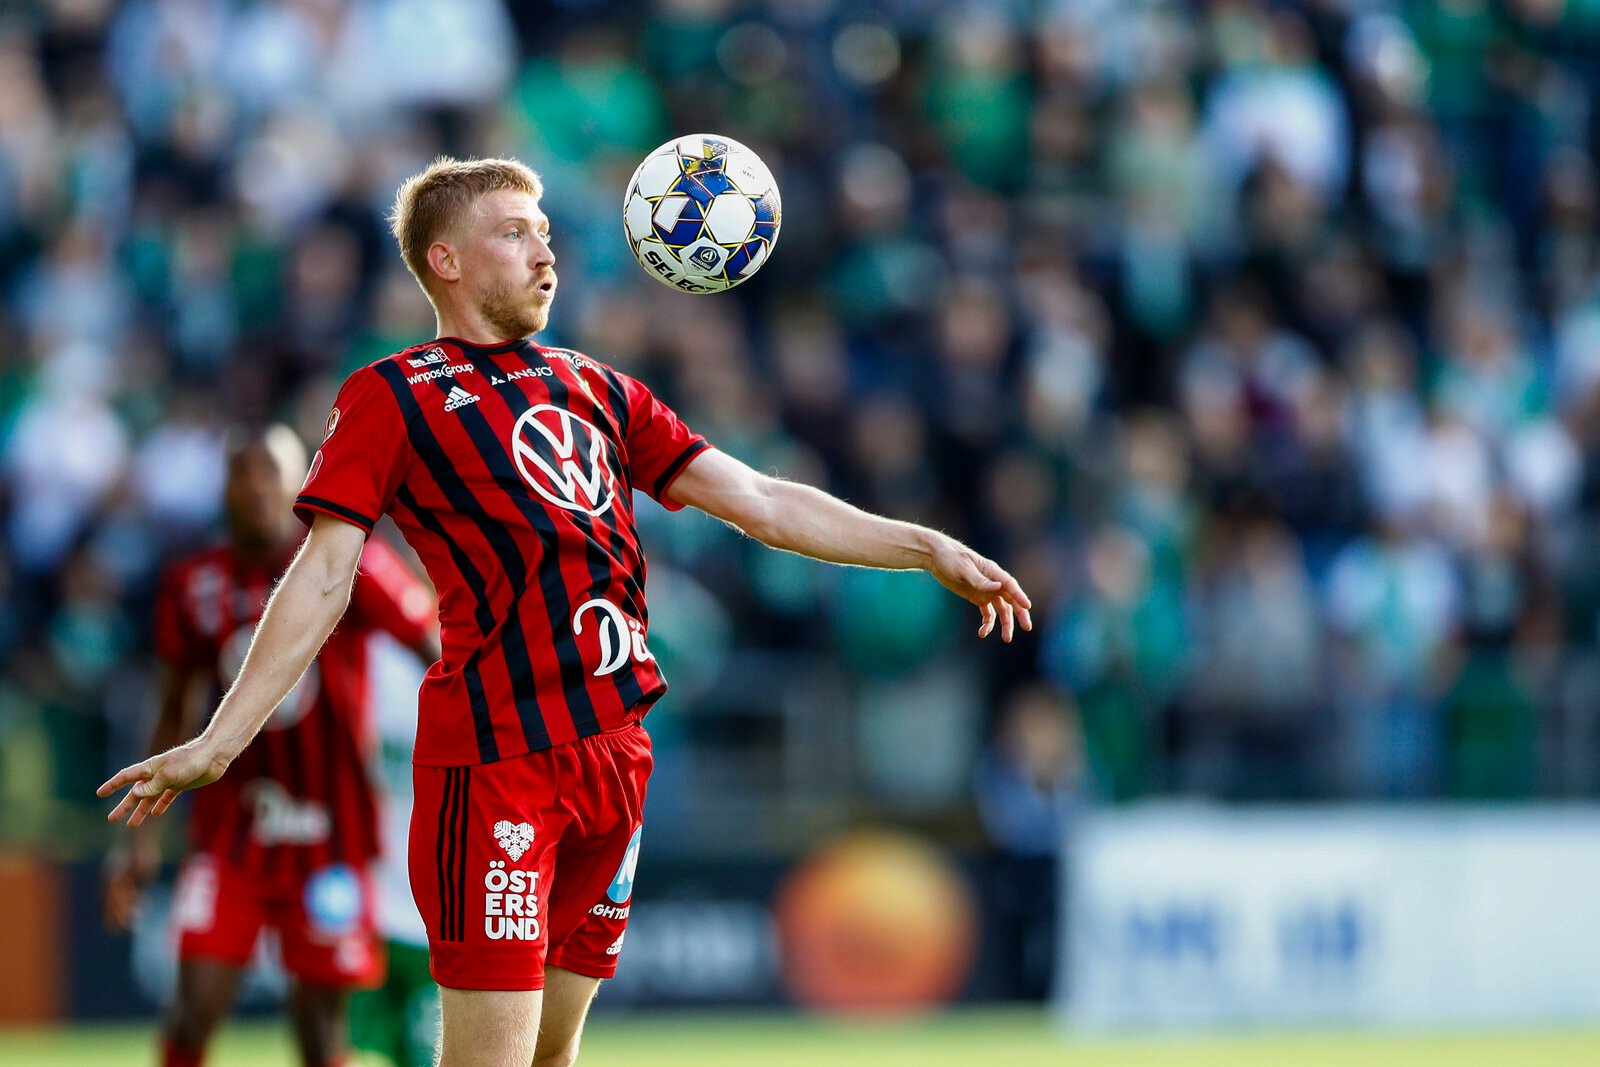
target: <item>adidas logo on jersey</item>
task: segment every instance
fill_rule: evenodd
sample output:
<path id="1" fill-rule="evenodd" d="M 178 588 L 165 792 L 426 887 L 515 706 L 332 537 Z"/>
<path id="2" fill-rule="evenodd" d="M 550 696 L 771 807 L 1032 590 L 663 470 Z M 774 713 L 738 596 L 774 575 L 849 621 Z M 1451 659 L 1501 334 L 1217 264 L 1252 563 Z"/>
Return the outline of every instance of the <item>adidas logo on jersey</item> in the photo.
<path id="1" fill-rule="evenodd" d="M 447 397 L 444 407 L 445 412 L 452 412 L 468 405 L 480 402 L 480 397 L 467 391 L 459 385 L 453 385 Z"/>

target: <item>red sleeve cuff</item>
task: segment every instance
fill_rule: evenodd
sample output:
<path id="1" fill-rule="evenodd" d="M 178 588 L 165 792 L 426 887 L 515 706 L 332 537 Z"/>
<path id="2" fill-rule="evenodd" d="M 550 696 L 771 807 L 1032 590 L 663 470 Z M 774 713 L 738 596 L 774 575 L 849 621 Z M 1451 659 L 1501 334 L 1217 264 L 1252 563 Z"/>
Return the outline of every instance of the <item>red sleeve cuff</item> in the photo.
<path id="1" fill-rule="evenodd" d="M 666 495 L 670 487 L 695 457 L 712 446 L 703 438 L 691 443 L 665 470 L 657 480 L 652 496 L 665 508 L 670 511 L 681 510 L 685 505 L 669 499 Z"/>
<path id="2" fill-rule="evenodd" d="M 295 500 L 293 507 L 294 514 L 307 526 L 311 525 L 315 513 L 323 513 L 357 526 L 370 536 L 377 521 L 365 516 L 358 511 L 319 497 L 303 494 Z"/>

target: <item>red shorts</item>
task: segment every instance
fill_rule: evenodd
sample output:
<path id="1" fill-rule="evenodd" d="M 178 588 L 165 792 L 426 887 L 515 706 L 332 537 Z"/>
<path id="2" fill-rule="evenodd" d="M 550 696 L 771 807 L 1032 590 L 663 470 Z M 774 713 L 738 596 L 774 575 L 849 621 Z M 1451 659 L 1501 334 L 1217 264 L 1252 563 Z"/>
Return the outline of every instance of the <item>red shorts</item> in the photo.
<path id="1" fill-rule="evenodd" d="M 285 970 L 304 983 L 337 987 L 374 987 L 382 982 L 385 969 L 384 946 L 376 924 L 374 885 L 367 871 L 341 864 L 322 867 L 305 878 L 277 882 L 229 865 L 208 854 L 198 854 L 185 861 L 175 888 L 172 915 L 179 937 L 180 959 L 206 958 L 243 967 L 249 963 L 262 927 L 271 926 L 278 933 Z"/>
<path id="2" fill-rule="evenodd" d="M 413 894 L 429 933 L 431 974 L 439 985 L 457 989 L 542 990 L 547 964 L 599 979 L 614 975 L 628 917 L 641 836 L 646 783 L 653 764 L 649 739 L 642 726 L 632 726 L 490 764 L 451 768 L 414 766 L 415 797 L 410 833 L 409 869 Z"/>

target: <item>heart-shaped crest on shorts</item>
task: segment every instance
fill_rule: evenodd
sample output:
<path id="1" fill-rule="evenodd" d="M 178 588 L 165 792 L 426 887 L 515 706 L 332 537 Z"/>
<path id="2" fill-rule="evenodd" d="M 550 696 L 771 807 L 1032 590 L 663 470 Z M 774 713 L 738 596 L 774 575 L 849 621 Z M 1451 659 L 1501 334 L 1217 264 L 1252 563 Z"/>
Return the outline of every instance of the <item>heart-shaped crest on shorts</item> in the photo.
<path id="1" fill-rule="evenodd" d="M 508 820 L 500 820 L 492 827 L 496 840 L 513 861 L 520 859 L 532 843 L 535 835 L 534 828 L 527 822 L 513 823 Z"/>

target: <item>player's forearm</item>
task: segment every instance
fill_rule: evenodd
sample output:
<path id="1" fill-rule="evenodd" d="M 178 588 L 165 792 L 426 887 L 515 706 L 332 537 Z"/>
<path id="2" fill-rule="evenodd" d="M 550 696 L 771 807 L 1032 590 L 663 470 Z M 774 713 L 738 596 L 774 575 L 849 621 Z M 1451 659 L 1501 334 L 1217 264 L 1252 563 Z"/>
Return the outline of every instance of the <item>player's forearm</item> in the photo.
<path id="1" fill-rule="evenodd" d="M 286 572 L 264 612 L 236 682 L 228 692 L 202 735 L 229 763 L 248 745 L 273 711 L 304 674 L 349 604 L 352 577 L 320 558 L 303 552 Z"/>
<path id="2" fill-rule="evenodd" d="M 811 486 L 773 479 L 766 482 L 766 500 L 745 532 L 770 546 L 833 563 L 902 570 L 928 568 L 937 543 L 946 536 L 928 528 L 871 514 Z"/>

